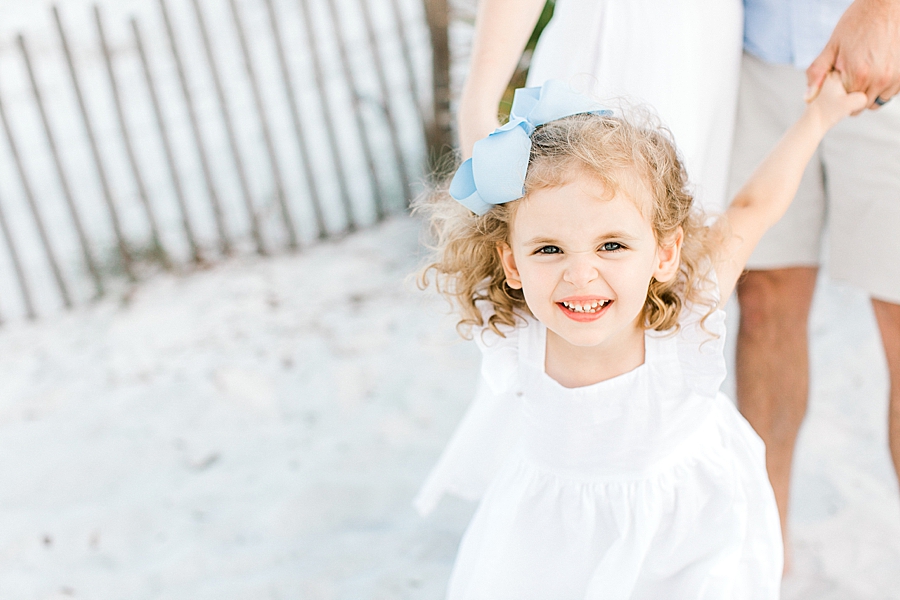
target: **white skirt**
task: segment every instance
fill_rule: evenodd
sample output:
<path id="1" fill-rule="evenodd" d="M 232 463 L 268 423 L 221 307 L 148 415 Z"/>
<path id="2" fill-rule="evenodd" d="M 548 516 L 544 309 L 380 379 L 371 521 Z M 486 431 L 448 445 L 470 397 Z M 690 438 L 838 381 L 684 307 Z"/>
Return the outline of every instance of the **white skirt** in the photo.
<path id="1" fill-rule="evenodd" d="M 706 422 L 649 473 L 610 477 L 580 477 L 567 468 L 565 473 L 534 460 L 522 447 L 513 452 L 488 489 L 462 541 L 449 586 L 448 600 L 656 600 L 666 598 L 693 600 L 777 600 L 780 592 L 781 554 L 779 522 L 765 471 L 762 444 L 726 397 L 720 396 Z"/>
<path id="2" fill-rule="evenodd" d="M 614 105 L 621 99 L 650 107 L 671 131 L 684 161 L 697 199 L 706 211 L 720 212 L 726 204 L 726 183 L 733 133 L 742 43 L 743 8 L 741 0 L 557 0 L 553 18 L 541 36 L 529 71 L 528 86 L 537 86 L 549 79 L 559 79 Z"/>

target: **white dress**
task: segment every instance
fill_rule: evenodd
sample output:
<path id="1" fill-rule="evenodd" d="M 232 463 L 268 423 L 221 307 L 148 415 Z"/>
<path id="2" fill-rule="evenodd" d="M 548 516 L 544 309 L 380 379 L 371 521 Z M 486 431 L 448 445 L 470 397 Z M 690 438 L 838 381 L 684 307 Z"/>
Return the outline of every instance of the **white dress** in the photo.
<path id="1" fill-rule="evenodd" d="M 563 387 L 544 372 L 545 326 L 528 316 L 503 338 L 485 329 L 476 339 L 483 351 L 482 380 L 478 394 L 414 503 L 426 515 L 446 491 L 481 502 L 461 542 L 448 593 L 449 600 L 541 600 L 778 599 L 782 568 L 782 544 L 777 508 L 766 473 L 762 441 L 718 388 L 724 378 L 724 312 L 716 311 L 704 324 L 718 339 L 699 328 L 699 315 L 688 311 L 677 334 L 646 333 L 645 363 L 630 372 L 593 385 L 572 389 Z"/>
<path id="2" fill-rule="evenodd" d="M 649 105 L 669 128 L 683 157 L 699 203 L 707 210 L 720 211 L 724 206 L 737 98 L 743 27 L 742 0 L 557 0 L 553 18 L 542 34 L 532 60 L 528 78 L 528 86 L 542 85 L 547 79 L 561 79 L 580 91 L 590 92 L 601 99 L 624 97 L 633 102 Z"/>

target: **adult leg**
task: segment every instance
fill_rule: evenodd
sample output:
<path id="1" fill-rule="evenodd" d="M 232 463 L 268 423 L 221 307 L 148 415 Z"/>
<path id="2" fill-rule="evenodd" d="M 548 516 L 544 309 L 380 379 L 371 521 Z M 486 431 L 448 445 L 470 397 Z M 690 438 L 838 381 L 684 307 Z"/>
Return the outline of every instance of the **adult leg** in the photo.
<path id="1" fill-rule="evenodd" d="M 896 235 L 900 221 L 900 170 L 896 169 L 900 161 L 900 102 L 876 111 L 868 111 L 841 124 L 829 133 L 830 138 L 819 146 L 828 175 L 830 203 L 829 247 L 829 271 L 834 279 L 850 283 L 866 291 L 873 299 L 872 304 L 881 334 L 890 376 L 889 441 L 895 469 L 900 473 L 900 263 L 896 260 L 900 253 L 900 236 Z M 865 243 L 852 243 L 863 239 Z"/>
<path id="2" fill-rule="evenodd" d="M 818 270 L 812 266 L 779 269 L 747 271 L 737 285 L 737 295 L 740 307 L 740 317 L 736 353 L 736 383 L 738 407 L 766 444 L 766 464 L 778 506 L 787 557 L 787 517 L 792 460 L 796 438 L 806 412 L 809 385 L 808 318 Z"/>
<path id="3" fill-rule="evenodd" d="M 891 455 L 898 478 L 900 481 L 900 305 L 874 299 L 872 303 L 880 331 L 887 361 L 890 380 L 888 423 L 889 443 Z"/>

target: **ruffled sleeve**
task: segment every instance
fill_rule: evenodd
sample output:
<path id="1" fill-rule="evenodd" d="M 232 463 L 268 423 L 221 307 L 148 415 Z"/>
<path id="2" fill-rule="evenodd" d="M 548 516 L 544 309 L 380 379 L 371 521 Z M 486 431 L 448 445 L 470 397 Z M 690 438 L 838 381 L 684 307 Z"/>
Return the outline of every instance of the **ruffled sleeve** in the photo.
<path id="1" fill-rule="evenodd" d="M 518 339 L 521 327 L 505 328 L 503 338 L 486 327 L 475 333 L 475 339 L 483 354 L 481 376 L 475 397 L 413 503 L 418 512 L 424 516 L 430 513 L 447 492 L 469 500 L 479 500 L 503 463 L 507 459 L 521 436 L 522 424 L 521 399 L 518 394 Z M 492 313 L 482 309 L 485 319 Z"/>
<path id="2" fill-rule="evenodd" d="M 445 493 L 449 493 L 468 500 L 476 501 L 480 499 L 519 439 L 522 427 L 522 413 L 520 400 L 513 391 L 496 395 L 482 378 L 474 399 L 441 455 L 413 502 L 414 507 L 423 516 L 431 513 Z"/>
<path id="3" fill-rule="evenodd" d="M 725 324 L 725 312 L 719 307 L 709 314 L 710 304 L 687 304 L 683 309 L 680 321 L 680 329 L 676 336 L 678 356 L 685 383 L 693 392 L 705 397 L 715 397 L 728 372 L 724 355 L 726 329 Z M 717 290 L 711 301 L 718 302 Z"/>
<path id="4" fill-rule="evenodd" d="M 474 338 L 483 355 L 481 370 L 481 374 L 484 380 L 494 393 L 499 394 L 506 392 L 513 386 L 517 378 L 518 362 L 518 344 L 521 327 L 500 326 L 504 336 L 499 335 L 486 326 L 475 334 Z M 494 314 L 488 303 L 482 303 L 481 310 L 485 325 L 488 318 Z"/>

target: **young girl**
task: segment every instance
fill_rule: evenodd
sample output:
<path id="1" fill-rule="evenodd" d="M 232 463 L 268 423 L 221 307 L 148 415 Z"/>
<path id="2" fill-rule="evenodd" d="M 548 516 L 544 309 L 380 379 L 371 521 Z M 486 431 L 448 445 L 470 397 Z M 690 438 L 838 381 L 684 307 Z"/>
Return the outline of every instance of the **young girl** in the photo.
<path id="1" fill-rule="evenodd" d="M 692 206 L 685 175 L 673 145 L 662 131 L 626 121 L 556 82 L 517 91 L 510 122 L 474 146 L 473 158 L 461 165 L 446 194 L 419 207 L 429 212 L 437 241 L 437 258 L 425 271 L 435 271 L 437 288 L 456 302 L 463 326 L 476 327 L 475 338 L 483 352 L 482 383 L 475 401 L 417 499 L 418 509 L 427 513 L 446 490 L 483 499 L 461 543 L 449 588 L 450 600 L 655 599 L 778 598 L 783 556 L 777 511 L 766 473 L 762 442 L 718 389 L 725 376 L 723 306 L 756 242 L 788 207 L 806 164 L 825 132 L 837 121 L 866 104 L 864 94 L 846 94 L 835 73 L 720 218 L 710 225 Z"/>

